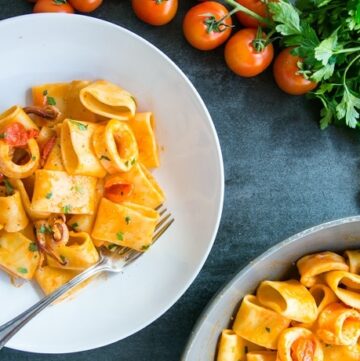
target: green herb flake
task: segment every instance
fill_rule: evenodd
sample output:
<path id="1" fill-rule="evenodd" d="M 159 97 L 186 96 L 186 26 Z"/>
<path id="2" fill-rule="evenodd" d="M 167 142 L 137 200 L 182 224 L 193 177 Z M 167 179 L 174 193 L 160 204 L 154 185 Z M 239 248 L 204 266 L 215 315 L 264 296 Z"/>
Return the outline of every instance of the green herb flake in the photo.
<path id="1" fill-rule="evenodd" d="M 117 240 L 122 241 L 123 241 L 123 236 L 124 236 L 123 232 L 119 231 L 121 232 L 117 232 L 116 235 Z"/>
<path id="2" fill-rule="evenodd" d="M 84 124 L 74 120 L 70 120 L 70 121 L 73 125 L 77 126 L 77 128 L 81 131 L 86 131 L 88 128 L 88 124 Z"/>
<path id="3" fill-rule="evenodd" d="M 45 89 L 42 94 L 44 95 L 42 96 L 47 96 L 48 95 L 48 91 Z"/>
<path id="4" fill-rule="evenodd" d="M 36 156 L 32 156 L 31 160 L 32 158 L 32 161 L 34 161 L 36 160 Z"/>
<path id="5" fill-rule="evenodd" d="M 109 244 L 107 247 L 110 251 L 117 247 L 117 245 L 115 244 Z"/>
<path id="6" fill-rule="evenodd" d="M 131 165 L 133 166 L 136 162 L 136 160 L 134 157 L 131 161 Z"/>
<path id="7" fill-rule="evenodd" d="M 131 217 L 130 216 L 126 216 L 125 219 L 126 224 L 129 224 L 131 220 Z"/>
<path id="8" fill-rule="evenodd" d="M 5 133 L 0 133 L 0 139 L 5 139 L 6 137 L 6 133 L 4 132 Z"/>
<path id="9" fill-rule="evenodd" d="M 56 105 L 56 101 L 54 97 L 48 96 L 47 97 L 47 104 L 50 105 L 54 106 Z"/>
<path id="10" fill-rule="evenodd" d="M 71 227 L 75 232 L 78 227 L 80 225 L 76 222 L 75 222 L 71 224 Z"/>
<path id="11" fill-rule="evenodd" d="M 110 158 L 104 155 L 101 155 L 100 160 L 105 160 L 110 161 Z"/>
<path id="12" fill-rule="evenodd" d="M 28 272 L 27 268 L 23 267 L 19 267 L 18 269 L 17 267 L 17 272 L 23 274 L 27 274 Z"/>
<path id="13" fill-rule="evenodd" d="M 48 193 L 47 193 L 45 197 L 47 198 L 45 199 L 51 199 L 53 195 L 53 194 L 54 193 L 50 192 Z"/>
<path id="14" fill-rule="evenodd" d="M 61 255 L 59 256 L 63 264 L 66 264 L 67 262 L 67 260 L 65 256 Z"/>
<path id="15" fill-rule="evenodd" d="M 14 189 L 12 185 L 11 184 L 8 179 L 4 179 L 3 181 L 5 186 L 6 195 L 9 196 L 13 195 L 14 193 Z"/>
<path id="16" fill-rule="evenodd" d="M 42 224 L 39 228 L 39 233 L 43 234 L 47 233 L 48 234 L 52 233 L 52 229 L 51 228 L 46 226 Z"/>
<path id="17" fill-rule="evenodd" d="M 64 214 L 67 214 L 71 212 L 72 206 L 70 205 L 64 205 L 62 209 Z"/>
<path id="18" fill-rule="evenodd" d="M 147 245 L 143 245 L 141 248 L 141 250 L 145 251 L 149 249 L 151 245 L 149 244 Z"/>
<path id="19" fill-rule="evenodd" d="M 124 163 L 127 168 L 129 165 L 129 160 L 126 160 L 128 161 L 124 161 L 126 162 Z"/>
<path id="20" fill-rule="evenodd" d="M 36 243 L 34 242 L 33 242 L 29 244 L 28 250 L 31 252 L 36 252 L 38 251 L 38 247 Z"/>
<path id="21" fill-rule="evenodd" d="M 268 327 L 265 327 L 266 332 L 270 333 L 271 331 L 272 330 Z"/>

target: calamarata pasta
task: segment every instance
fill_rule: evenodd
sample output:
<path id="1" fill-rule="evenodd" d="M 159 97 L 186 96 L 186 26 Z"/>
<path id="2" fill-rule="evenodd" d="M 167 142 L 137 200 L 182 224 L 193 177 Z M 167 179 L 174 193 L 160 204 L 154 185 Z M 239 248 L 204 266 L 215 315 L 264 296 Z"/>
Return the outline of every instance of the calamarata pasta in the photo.
<path id="1" fill-rule="evenodd" d="M 217 361 L 360 361 L 360 250 L 345 251 L 344 256 L 333 252 L 321 252 L 305 256 L 298 260 L 297 265 L 300 276 L 300 280 L 293 279 L 284 281 L 264 281 L 260 283 L 255 295 L 247 295 L 243 298 L 231 329 L 223 330 L 218 344 Z"/>
<path id="2" fill-rule="evenodd" d="M 158 148 L 154 132 L 155 119 L 151 112 L 140 113 L 134 96 L 118 86 L 105 80 L 92 81 L 76 80 L 68 83 L 53 83 L 32 87 L 32 104 L 24 107 L 16 105 L 0 114 L 0 267 L 11 276 L 28 280 L 35 280 L 47 295 L 99 260 L 99 247 L 107 247 L 110 251 L 116 247 L 127 247 L 144 252 L 150 247 L 159 216 L 156 210 L 165 200 L 165 194 L 149 169 L 159 167 Z"/>

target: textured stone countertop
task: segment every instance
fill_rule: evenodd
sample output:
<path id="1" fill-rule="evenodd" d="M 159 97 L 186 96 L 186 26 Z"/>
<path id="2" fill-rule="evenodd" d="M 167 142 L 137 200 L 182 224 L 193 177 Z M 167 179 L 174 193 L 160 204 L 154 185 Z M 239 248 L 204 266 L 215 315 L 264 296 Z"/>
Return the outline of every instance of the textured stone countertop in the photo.
<path id="1" fill-rule="evenodd" d="M 275 85 L 270 71 L 252 79 L 243 79 L 234 75 L 225 66 L 222 48 L 206 53 L 191 48 L 182 37 L 181 22 L 186 10 L 197 1 L 182 0 L 176 19 L 167 26 L 156 28 L 142 23 L 133 15 L 129 0 L 104 0 L 104 5 L 93 16 L 113 22 L 126 28 L 147 39 L 170 57 L 185 73 L 193 83 L 203 98 L 211 114 L 219 136 L 224 159 L 226 185 L 224 211 L 215 244 L 207 261 L 195 281 L 179 301 L 167 312 L 150 326 L 128 338 L 106 347 L 83 353 L 63 355 L 42 355 L 25 353 L 7 349 L 0 351 L 0 361 L 175 361 L 179 359 L 196 320 L 215 292 L 243 266 L 270 247 L 297 232 L 314 225 L 338 218 L 359 214 L 360 147 L 359 134 L 347 129 L 332 128 L 321 132 L 316 121 L 319 117 L 317 104 L 308 101 L 302 97 L 292 97 L 281 92 Z M 31 12 L 31 5 L 24 0 L 0 0 L 0 20 Z"/>

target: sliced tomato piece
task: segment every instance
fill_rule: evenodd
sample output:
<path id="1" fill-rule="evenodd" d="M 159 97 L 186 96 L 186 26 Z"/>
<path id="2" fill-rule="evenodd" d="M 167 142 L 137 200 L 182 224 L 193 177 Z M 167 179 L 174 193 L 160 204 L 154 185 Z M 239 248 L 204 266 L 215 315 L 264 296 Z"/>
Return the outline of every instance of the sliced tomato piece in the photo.
<path id="1" fill-rule="evenodd" d="M 106 181 L 104 186 L 105 190 L 105 194 L 104 192 L 105 197 L 114 202 L 117 203 L 124 201 L 124 198 L 132 193 L 134 188 L 133 184 L 127 183 L 120 177 L 115 176 L 111 178 Z"/>

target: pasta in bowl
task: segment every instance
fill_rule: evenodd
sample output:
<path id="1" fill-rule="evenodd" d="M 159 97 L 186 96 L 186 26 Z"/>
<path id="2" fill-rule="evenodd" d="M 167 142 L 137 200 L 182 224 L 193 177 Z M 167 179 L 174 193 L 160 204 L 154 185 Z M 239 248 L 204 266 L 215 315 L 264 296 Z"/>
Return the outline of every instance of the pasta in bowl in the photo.
<path id="1" fill-rule="evenodd" d="M 0 115 L 0 205 L 4 210 L 0 217 L 0 267 L 13 277 L 36 281 L 45 294 L 49 294 L 79 273 L 97 262 L 99 257 L 97 248 L 104 246 L 111 250 L 117 246 L 127 247 L 143 253 L 150 247 L 159 215 L 156 210 L 165 200 L 165 194 L 148 169 L 159 166 L 158 146 L 155 139 L 153 114 L 149 113 L 136 113 L 136 100 L 132 95 L 116 85 L 107 81 L 75 81 L 66 83 L 51 83 L 32 87 L 33 104 L 25 107 L 13 106 Z"/>
<path id="2" fill-rule="evenodd" d="M 350 217 L 321 225 L 302 232 L 273 247 L 236 275 L 232 281 L 221 290 L 204 312 L 197 324 L 182 357 L 182 361 L 189 361 L 201 355 L 201 359 L 219 361 L 332 361 L 340 359 L 351 361 L 360 360 L 360 274 L 359 270 L 360 256 L 359 246 L 360 234 L 360 217 Z"/>

